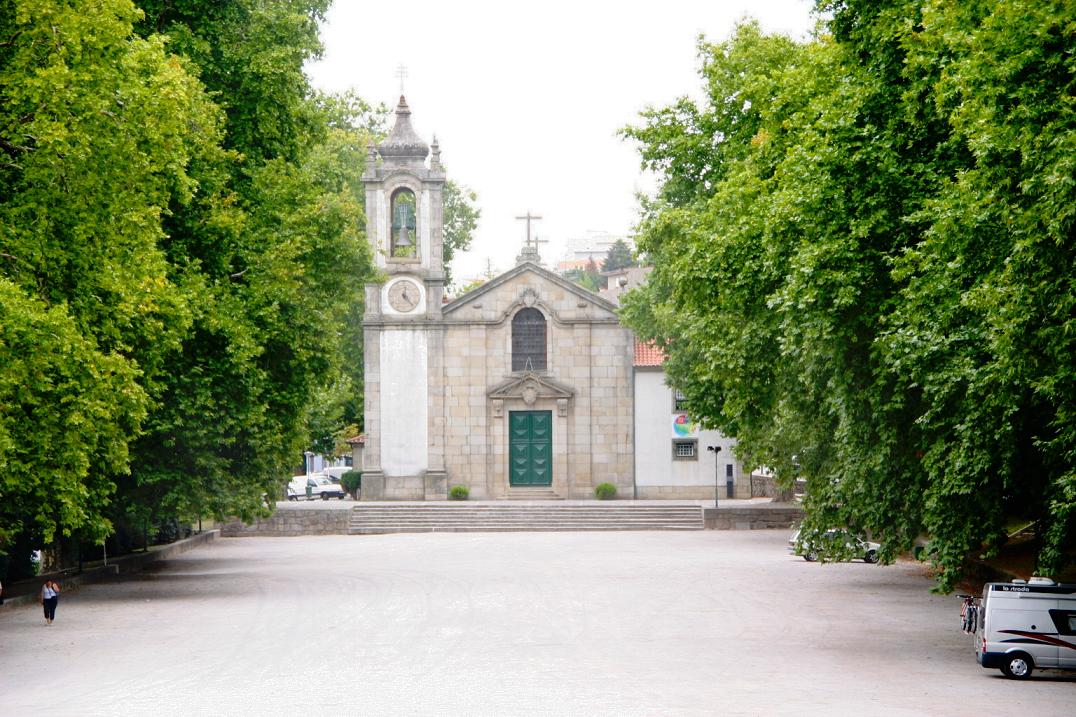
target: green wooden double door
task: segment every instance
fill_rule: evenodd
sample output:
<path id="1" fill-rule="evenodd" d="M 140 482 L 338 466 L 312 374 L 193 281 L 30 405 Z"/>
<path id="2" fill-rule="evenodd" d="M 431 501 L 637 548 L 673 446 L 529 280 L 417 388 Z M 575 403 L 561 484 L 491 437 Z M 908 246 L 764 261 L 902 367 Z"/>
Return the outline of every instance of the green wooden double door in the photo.
<path id="1" fill-rule="evenodd" d="M 552 418 L 551 411 L 510 411 L 509 416 L 510 446 L 509 455 L 510 486 L 552 486 Z"/>

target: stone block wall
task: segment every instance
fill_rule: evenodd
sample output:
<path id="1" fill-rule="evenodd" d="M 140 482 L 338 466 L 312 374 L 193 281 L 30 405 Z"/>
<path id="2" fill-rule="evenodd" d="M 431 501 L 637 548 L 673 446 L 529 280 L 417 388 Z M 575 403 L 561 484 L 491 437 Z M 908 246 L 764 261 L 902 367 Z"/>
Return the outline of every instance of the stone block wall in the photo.
<path id="1" fill-rule="evenodd" d="M 270 517 L 256 520 L 249 525 L 237 520 L 226 523 L 221 526 L 220 531 L 222 537 L 287 537 L 309 535 L 330 535 L 347 534 L 351 510 L 335 508 L 314 509 L 302 507 L 281 506 Z"/>
<path id="2" fill-rule="evenodd" d="M 803 520 L 803 509 L 797 505 L 781 504 L 731 508 L 704 508 L 704 524 L 706 529 L 726 530 L 731 529 L 739 530 L 756 529 L 786 529 Z"/>

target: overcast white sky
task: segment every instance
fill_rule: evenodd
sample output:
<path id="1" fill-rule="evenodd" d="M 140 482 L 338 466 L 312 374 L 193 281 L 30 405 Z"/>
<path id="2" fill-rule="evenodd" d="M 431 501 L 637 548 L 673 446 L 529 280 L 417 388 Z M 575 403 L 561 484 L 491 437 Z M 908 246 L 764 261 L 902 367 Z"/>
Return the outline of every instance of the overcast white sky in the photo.
<path id="1" fill-rule="evenodd" d="M 568 242 L 592 231 L 629 234 L 637 218 L 636 191 L 652 192 L 654 180 L 643 175 L 635 147 L 615 134 L 648 105 L 661 106 L 699 89 L 695 43 L 700 32 L 713 42 L 727 38 L 738 20 L 751 15 L 768 30 L 805 38 L 813 25 L 810 0 L 665 0 L 661 2 L 557 0 L 530 3 L 428 0 L 367 2 L 336 0 L 322 29 L 325 58 L 307 68 L 316 87 L 332 91 L 352 89 L 369 101 L 395 107 L 399 95 L 398 64 L 408 67 L 405 88 L 414 126 L 427 142 L 436 133 L 450 178 L 476 191 L 482 215 L 471 251 L 454 258 L 453 275 L 458 283 L 482 274 L 488 258 L 499 272 L 511 267 L 523 241 L 524 226 L 514 218 L 529 211 L 544 217 L 535 227 L 547 267 L 566 255 Z"/>

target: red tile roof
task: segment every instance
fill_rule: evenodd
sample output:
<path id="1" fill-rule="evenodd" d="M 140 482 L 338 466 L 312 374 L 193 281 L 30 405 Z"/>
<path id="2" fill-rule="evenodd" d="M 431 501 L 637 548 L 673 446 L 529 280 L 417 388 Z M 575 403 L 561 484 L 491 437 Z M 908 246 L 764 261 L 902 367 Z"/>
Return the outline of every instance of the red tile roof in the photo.
<path id="1" fill-rule="evenodd" d="M 635 339 L 634 348 L 634 366 L 640 367 L 651 366 L 659 366 L 663 365 L 665 358 L 665 353 L 663 349 L 655 344 L 653 341 L 645 342 Z"/>

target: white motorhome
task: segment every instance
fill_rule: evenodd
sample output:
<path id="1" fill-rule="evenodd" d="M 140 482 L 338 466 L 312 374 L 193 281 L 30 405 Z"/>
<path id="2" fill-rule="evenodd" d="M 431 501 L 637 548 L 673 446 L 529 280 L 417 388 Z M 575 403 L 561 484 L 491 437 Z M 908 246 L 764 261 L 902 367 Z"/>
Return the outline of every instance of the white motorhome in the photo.
<path id="1" fill-rule="evenodd" d="M 1050 579 L 1034 577 L 1027 581 L 1015 580 L 1010 583 L 988 583 L 984 587 L 975 636 L 976 660 L 985 668 L 997 668 L 1009 678 L 1027 679 L 1036 668 L 1076 670 L 1076 584 L 1059 584 Z"/>

